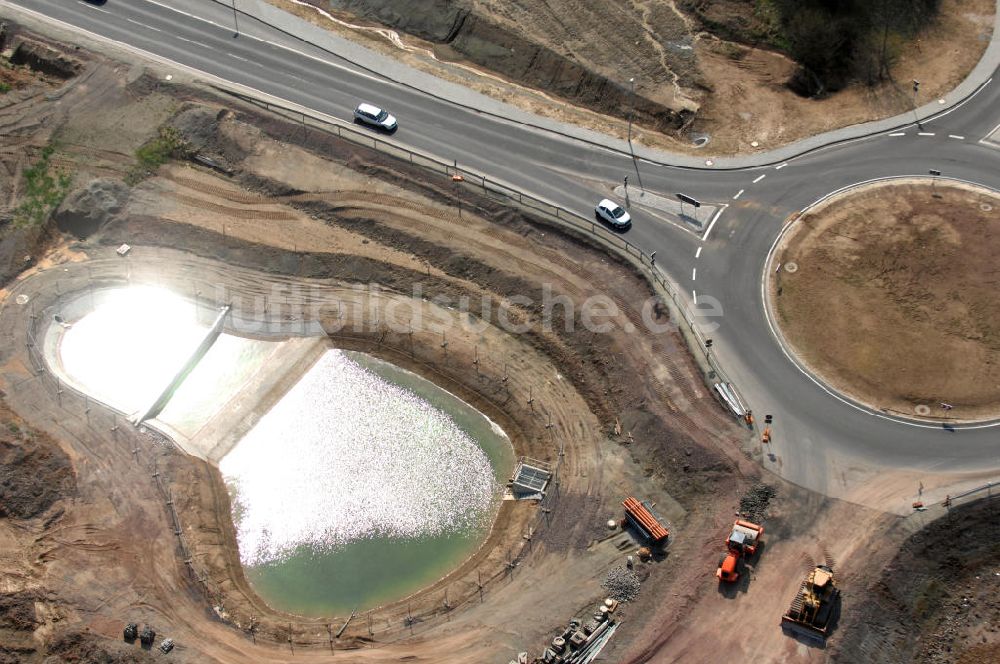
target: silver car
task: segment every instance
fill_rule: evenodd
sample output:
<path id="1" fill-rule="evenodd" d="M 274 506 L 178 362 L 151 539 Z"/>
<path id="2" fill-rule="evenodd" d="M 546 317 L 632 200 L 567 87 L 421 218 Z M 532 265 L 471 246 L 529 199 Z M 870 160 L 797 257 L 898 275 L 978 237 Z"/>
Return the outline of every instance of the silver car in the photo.
<path id="1" fill-rule="evenodd" d="M 397 128 L 397 122 L 396 118 L 383 109 L 373 105 L 365 103 L 360 103 L 354 111 L 354 120 L 388 132 L 394 132 Z"/>
<path id="2" fill-rule="evenodd" d="M 631 225 L 631 218 L 628 212 L 621 206 L 609 199 L 602 199 L 595 208 L 595 213 L 598 219 L 604 222 L 616 230 L 627 230 Z"/>

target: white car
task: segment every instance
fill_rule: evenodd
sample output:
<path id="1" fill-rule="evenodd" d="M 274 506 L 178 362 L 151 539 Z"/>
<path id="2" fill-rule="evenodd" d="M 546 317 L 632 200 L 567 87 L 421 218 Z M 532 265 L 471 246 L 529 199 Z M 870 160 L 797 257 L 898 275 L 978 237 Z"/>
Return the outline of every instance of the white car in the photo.
<path id="1" fill-rule="evenodd" d="M 354 111 L 354 117 L 356 121 L 381 129 L 388 132 L 394 132 L 397 128 L 397 122 L 396 118 L 383 109 L 373 105 L 365 103 L 360 103 Z"/>
<path id="2" fill-rule="evenodd" d="M 595 213 L 597 218 L 611 226 L 612 228 L 620 230 L 627 230 L 631 225 L 631 218 L 628 212 L 622 207 L 610 199 L 602 199 L 595 208 Z"/>

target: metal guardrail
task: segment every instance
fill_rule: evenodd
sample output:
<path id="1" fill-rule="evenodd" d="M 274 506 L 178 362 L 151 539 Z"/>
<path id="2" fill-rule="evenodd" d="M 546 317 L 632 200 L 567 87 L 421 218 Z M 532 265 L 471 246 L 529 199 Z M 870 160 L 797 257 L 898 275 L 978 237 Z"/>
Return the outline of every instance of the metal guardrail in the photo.
<path id="1" fill-rule="evenodd" d="M 949 508 L 955 505 L 956 502 L 963 501 L 968 498 L 972 497 L 972 501 L 983 498 L 983 496 L 977 495 L 984 491 L 987 492 L 986 498 L 992 498 L 992 489 L 995 487 L 1000 487 L 1000 481 L 994 481 L 955 495 L 948 495 L 942 502 L 942 506 Z"/>
<path id="2" fill-rule="evenodd" d="M 553 203 L 524 192 L 509 184 L 503 183 L 471 168 L 460 166 L 456 160 L 450 161 L 396 144 L 386 139 L 355 129 L 353 125 L 339 119 L 312 113 L 305 109 L 296 109 L 215 85 L 218 91 L 301 124 L 351 142 L 398 158 L 408 163 L 445 176 L 462 176 L 460 184 L 494 198 L 499 197 L 509 205 L 516 205 L 551 223 L 580 234 L 610 250 L 633 265 L 649 282 L 657 296 L 672 309 L 674 319 L 686 339 L 702 369 L 709 391 L 714 393 L 713 385 L 719 381 L 732 385 L 725 373 L 705 346 L 705 338 L 697 328 L 695 315 L 680 294 L 680 290 L 657 265 L 653 257 L 621 236 L 612 234 L 592 220 Z"/>

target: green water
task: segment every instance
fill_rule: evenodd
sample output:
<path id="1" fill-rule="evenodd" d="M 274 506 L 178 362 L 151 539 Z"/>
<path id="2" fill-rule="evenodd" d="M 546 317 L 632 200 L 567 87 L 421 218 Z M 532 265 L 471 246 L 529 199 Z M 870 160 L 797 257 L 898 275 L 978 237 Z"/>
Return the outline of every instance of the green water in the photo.
<path id="1" fill-rule="evenodd" d="M 275 609 L 310 617 L 342 615 L 355 609 L 366 610 L 401 599 L 437 581 L 473 554 L 487 537 L 500 502 L 498 495 L 491 517 L 484 526 L 442 536 L 405 539 L 393 538 L 374 538 L 354 541 L 334 551 L 317 551 L 301 546 L 290 556 L 279 562 L 245 568 L 246 576 L 260 596 Z M 455 424 L 479 444 L 491 463 L 498 485 L 502 487 L 512 472 L 514 461 L 513 452 L 508 439 L 492 427 L 490 421 L 469 405 L 421 377 L 367 355 L 349 352 L 348 357 L 378 376 L 415 394 L 452 418 Z"/>

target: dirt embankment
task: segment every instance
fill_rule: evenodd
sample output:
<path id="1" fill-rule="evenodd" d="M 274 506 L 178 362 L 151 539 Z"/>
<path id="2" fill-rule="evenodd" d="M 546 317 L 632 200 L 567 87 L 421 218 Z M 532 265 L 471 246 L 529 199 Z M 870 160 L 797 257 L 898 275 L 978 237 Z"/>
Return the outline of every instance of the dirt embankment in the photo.
<path id="1" fill-rule="evenodd" d="M 784 266 L 773 279 L 773 303 L 785 337 L 810 367 L 839 389 L 870 405 L 909 416 L 929 416 L 960 420 L 995 417 L 1000 409 L 1000 342 L 995 257 L 1000 241 L 1000 195 L 974 186 L 923 181 L 875 185 L 848 192 L 807 213 L 789 232 L 773 259 Z"/>
<path id="2" fill-rule="evenodd" d="M 70 627 L 65 629 L 59 624 L 67 615 L 56 584 L 37 575 L 38 568 L 44 566 L 48 554 L 33 550 L 36 542 L 53 536 L 60 528 L 61 519 L 77 497 L 76 477 L 69 456 L 51 436 L 32 428 L 0 401 L 0 567 L 0 664 L 61 664 L 71 662 L 101 662 L 112 664 L 153 661 L 148 655 Z M 31 554 L 42 554 L 33 561 Z"/>
<path id="3" fill-rule="evenodd" d="M 853 618 L 845 627 L 831 654 L 833 663 L 868 662 L 872 664 L 895 664 L 901 662 L 923 662 L 929 664 L 983 664 L 1000 661 L 1000 521 L 997 517 L 997 498 L 987 498 L 967 506 L 952 509 L 950 513 L 909 538 L 872 587 L 863 602 L 851 601 L 858 606 Z"/>
<path id="4" fill-rule="evenodd" d="M 590 465 L 607 452 L 590 446 L 606 439 L 626 445 L 644 478 L 635 482 L 669 492 L 669 503 L 693 512 L 688 518 L 676 511 L 677 523 L 686 523 L 705 511 L 714 486 L 744 463 L 730 446 L 738 432 L 702 385 L 676 331 L 660 334 L 603 334 L 590 331 L 583 321 L 583 300 L 603 293 L 619 306 L 616 327 L 637 322 L 649 286 L 598 248 L 559 234 L 536 219 L 442 179 L 429 179 L 419 169 L 317 132 L 297 130 L 266 115 L 223 113 L 195 106 L 182 111 L 173 121 L 193 149 L 235 169 L 246 190 L 193 178 L 174 166 L 133 194 L 135 212 L 107 225 L 97 240 L 113 247 L 125 239 L 137 246 L 166 246 L 231 266 L 332 283 L 376 283 L 391 293 L 410 293 L 418 283 L 424 298 L 453 304 L 471 299 L 475 316 L 489 322 L 506 317 L 531 324 L 528 332 L 505 339 L 491 331 L 469 338 L 449 333 L 445 351 L 435 326 L 406 333 L 371 325 L 354 332 L 355 320 L 339 320 L 350 333 L 333 335 L 335 345 L 364 349 L 423 373 L 487 413 L 511 434 L 518 452 L 556 463 L 558 450 L 549 431 L 575 430 L 565 449 L 583 480 L 563 480 L 558 506 L 532 541 L 534 548 L 558 556 L 585 551 L 603 532 L 604 516 L 616 512 L 620 492 L 605 470 Z M 287 638 L 289 619 L 262 606 L 242 577 L 235 555 L 225 491 L 214 468 L 173 472 L 175 492 L 198 560 L 210 565 L 215 605 L 224 606 L 227 617 L 246 629 L 253 614 L 256 637 L 280 642 Z M 487 581 L 502 575 L 508 551 L 523 548 L 524 509 L 504 510 L 489 544 L 446 585 L 453 605 L 470 596 L 477 566 Z M 309 252 L 278 247 L 306 243 L 289 233 L 255 244 L 242 238 L 259 226 L 249 208 L 273 209 L 272 218 L 291 224 L 302 216 L 327 231 L 335 243 L 325 248 L 314 233 Z M 380 612 L 398 630 L 409 613 L 429 620 L 440 613 L 440 587 Z M 572 306 L 544 309 L 541 284 Z M 218 233 L 208 209 L 227 216 L 227 234 Z M 326 174 L 320 190 L 309 191 L 314 166 Z M 361 237 L 354 254 L 343 253 L 337 245 Z M 276 163 L 271 141 L 281 138 L 282 159 Z M 509 303 L 526 295 L 532 302 L 512 307 Z M 647 357 L 661 358 L 651 367 Z"/>
<path id="5" fill-rule="evenodd" d="M 615 330 L 642 323 L 639 312 L 650 290 L 640 277 L 585 240 L 566 236 L 532 217 L 391 158 L 250 110 L 232 112 L 202 92 L 92 62 L 86 86 L 72 86 L 56 100 L 39 96 L 8 116 L 15 122 L 57 111 L 44 133 L 24 131 L 26 145 L 58 139 L 53 162 L 77 175 L 64 209 L 68 229 L 88 238 L 41 257 L 40 269 L 27 273 L 31 306 L 43 310 L 72 288 L 85 288 L 90 279 L 121 279 L 120 269 L 129 264 L 131 279 L 168 283 L 179 291 L 224 286 L 232 292 L 291 292 L 298 283 L 336 294 L 353 285 L 376 283 L 391 297 L 416 302 L 438 298 L 454 304 L 469 297 L 471 318 L 436 303 L 428 312 L 460 323 L 445 345 L 434 326 L 408 333 L 372 326 L 331 336 L 337 345 L 366 349 L 429 376 L 494 417 L 525 452 L 563 465 L 550 513 L 523 503 L 505 510 L 490 542 L 468 567 L 417 597 L 372 616 L 377 647 L 360 657 L 389 660 L 402 654 L 448 652 L 454 661 L 478 661 L 544 643 L 550 630 L 598 598 L 605 567 L 625 555 L 604 538 L 606 520 L 619 513 L 623 491 L 653 499 L 673 524 L 691 533 L 691 547 L 707 540 L 696 534 L 717 510 L 717 487 L 737 485 L 758 470 L 737 451 L 741 432 L 717 405 L 675 331 L 610 334 L 588 330 L 581 304 L 595 295 L 607 296 L 618 312 L 609 314 Z M 226 495 L 216 469 L 115 422 L 111 414 L 73 394 L 32 371 L 24 343 L 4 347 L 4 384 L 17 384 L 16 407 L 65 445 L 77 474 L 78 494 L 59 519 L 56 532 L 22 533 L 9 548 L 28 592 L 42 592 L 59 622 L 77 632 L 90 628 L 114 655 L 125 620 L 148 621 L 181 644 L 172 656 L 184 661 L 285 661 L 290 643 L 302 659 L 329 657 L 329 625 L 273 613 L 254 596 L 239 570 Z M 148 179 L 121 187 L 135 166 L 135 153 L 169 119 L 193 148 L 235 170 L 233 178 L 181 163 L 170 163 Z M 681 556 L 670 565 L 652 565 L 645 571 L 652 587 L 701 572 L 696 560 Z M 27 633 L 36 652 L 52 652 L 67 641 L 36 602 L 41 626 Z M 12 295 L 2 310 L 7 338 L 21 340 L 30 321 Z M 534 325 L 523 335 L 506 334 L 496 325 L 467 331 L 465 324 L 503 315 Z M 344 634 L 341 645 L 364 643 L 370 636 L 365 620 L 356 620 Z M 410 615 L 431 639 L 393 647 L 386 640 L 406 639 Z M 549 284 L 557 304 L 547 325 L 542 284 Z M 126 262 L 110 250 L 124 240 L 135 247 Z M 171 505 L 176 508 L 187 552 L 179 550 Z M 482 637 L 487 629 L 502 635 L 484 650 Z M 475 586 L 480 568 L 486 589 L 481 600 Z M 26 595 L 14 614 L 30 617 Z M 323 323 L 334 322 L 330 310 L 320 313 Z M 174 492 L 168 504 L 160 482 Z M 650 593 L 650 610 L 661 606 Z"/>
<path id="6" fill-rule="evenodd" d="M 942 0 L 937 18 L 906 39 L 891 37 L 891 75 L 874 80 L 874 85 L 853 84 L 821 100 L 797 95 L 788 86 L 802 71 L 788 51 L 780 17 L 769 4 L 744 0 L 685 0 L 629 3 L 571 0 L 443 0 L 421 3 L 387 0 L 267 0 L 273 4 L 410 65 L 540 115 L 625 138 L 630 101 L 629 78 L 635 78 L 636 123 L 632 140 L 674 152 L 729 154 L 767 150 L 820 132 L 910 111 L 914 100 L 909 87 L 896 82 L 921 80 L 920 104 L 947 95 L 971 70 L 990 41 L 995 7 L 993 0 Z M 303 3 L 330 13 L 332 21 Z M 811 45 L 817 41 L 803 37 L 795 43 Z M 814 48 L 821 54 L 836 48 Z"/>
<path id="7" fill-rule="evenodd" d="M 338 0 L 332 3 L 309 0 L 318 6 L 331 7 L 401 30 L 435 45 L 435 54 L 442 60 L 464 60 L 513 80 L 605 114 L 620 115 L 633 104 L 637 119 L 659 132 L 676 131 L 689 121 L 697 107 L 682 90 L 697 82 L 697 73 L 684 18 L 667 3 L 652 4 L 641 12 L 617 11 L 613 30 L 607 25 L 607 9 L 598 3 L 571 0 L 554 6 L 529 2 L 483 3 L 443 0 L 415 3 L 404 0 Z M 629 77 L 640 81 L 634 99 L 630 97 Z"/>

